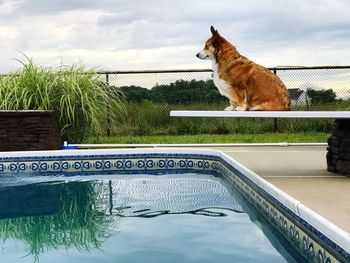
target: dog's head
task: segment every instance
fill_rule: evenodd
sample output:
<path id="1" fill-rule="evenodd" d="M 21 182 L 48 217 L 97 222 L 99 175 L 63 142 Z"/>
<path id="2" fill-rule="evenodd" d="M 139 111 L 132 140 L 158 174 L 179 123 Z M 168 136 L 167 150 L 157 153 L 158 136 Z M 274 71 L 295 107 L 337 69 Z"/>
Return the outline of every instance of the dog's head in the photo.
<path id="1" fill-rule="evenodd" d="M 196 54 L 197 57 L 201 59 L 214 59 L 216 51 L 219 47 L 225 40 L 212 25 L 210 29 L 211 30 L 212 36 L 206 41 L 205 46 L 203 50 Z"/>

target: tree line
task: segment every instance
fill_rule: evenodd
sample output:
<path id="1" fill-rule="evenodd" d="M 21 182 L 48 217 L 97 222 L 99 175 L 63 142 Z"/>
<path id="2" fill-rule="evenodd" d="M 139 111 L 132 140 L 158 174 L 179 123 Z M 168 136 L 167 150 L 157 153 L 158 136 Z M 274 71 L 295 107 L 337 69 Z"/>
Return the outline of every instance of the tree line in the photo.
<path id="1" fill-rule="evenodd" d="M 335 92 L 331 89 L 324 90 L 324 89 L 319 90 L 311 89 L 307 89 L 306 93 L 307 95 L 311 100 L 311 104 L 315 104 L 330 103 L 335 102 L 337 101 L 337 97 Z"/>
<path id="2" fill-rule="evenodd" d="M 124 95 L 126 101 L 139 103 L 145 100 L 151 101 L 157 103 L 180 104 L 190 104 L 196 102 L 202 102 L 204 103 L 211 102 L 209 103 L 228 100 L 220 94 L 214 84 L 212 80 L 201 81 L 195 80 L 188 81 L 182 80 L 178 80 L 168 85 L 157 85 L 150 89 L 143 88 L 139 86 L 126 86 L 115 88 Z"/>
<path id="3" fill-rule="evenodd" d="M 152 89 L 148 89 L 138 86 L 132 86 L 112 87 L 124 95 L 125 101 L 129 102 L 140 103 L 146 100 L 156 103 L 179 104 L 204 103 L 222 102 L 228 100 L 219 93 L 212 80 L 192 80 L 188 81 L 184 80 L 179 80 L 167 85 L 155 85 Z M 323 90 L 325 89 L 316 90 L 310 88 L 306 90 L 306 95 L 310 98 L 311 104 L 318 104 L 335 102 L 337 100 L 335 92 L 331 89 Z"/>

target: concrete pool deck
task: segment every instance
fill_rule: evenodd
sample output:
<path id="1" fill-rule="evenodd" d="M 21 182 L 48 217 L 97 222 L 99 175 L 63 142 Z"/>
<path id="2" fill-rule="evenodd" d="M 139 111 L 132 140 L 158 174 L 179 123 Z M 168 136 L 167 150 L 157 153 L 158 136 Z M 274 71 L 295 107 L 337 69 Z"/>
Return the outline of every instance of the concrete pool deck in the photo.
<path id="1" fill-rule="evenodd" d="M 214 147 L 210 149 L 216 149 L 222 151 L 268 181 L 303 203 L 350 234 L 350 178 L 348 177 L 328 172 L 326 168 L 326 146 L 307 146 L 269 147 Z"/>

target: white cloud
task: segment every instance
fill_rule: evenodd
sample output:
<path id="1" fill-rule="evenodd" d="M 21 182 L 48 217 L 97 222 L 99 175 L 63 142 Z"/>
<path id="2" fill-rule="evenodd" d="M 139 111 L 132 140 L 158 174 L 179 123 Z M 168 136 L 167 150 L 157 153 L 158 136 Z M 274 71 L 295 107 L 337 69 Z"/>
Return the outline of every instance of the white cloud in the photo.
<path id="1" fill-rule="evenodd" d="M 170 47 L 143 49 L 129 49 L 120 51 L 104 49 L 89 50 L 83 49 L 73 49 L 62 51 L 58 53 L 49 50 L 43 51 L 32 51 L 27 53 L 28 56 L 35 58 L 34 62 L 48 66 L 56 66 L 61 63 L 68 65 L 71 64 L 81 64 L 92 65 L 93 68 L 100 70 L 116 70 L 139 69 L 167 69 L 193 67 L 207 67 L 207 63 L 195 59 L 196 50 L 196 46 L 183 46 L 181 47 Z M 190 61 L 191 59 L 195 63 L 184 63 L 184 61 Z M 164 60 L 160 66 L 159 61 L 161 61 Z M 49 60 L 46 58 L 55 58 Z"/>
<path id="2" fill-rule="evenodd" d="M 0 71 L 5 72 L 16 66 L 13 59 L 20 57 L 20 50 L 43 64 L 61 56 L 68 63 L 76 61 L 84 61 L 89 66 L 119 70 L 124 69 L 192 67 L 211 67 L 207 62 L 196 60 L 194 54 L 203 47 L 204 41 L 210 36 L 209 27 L 213 23 L 227 39 L 233 42 L 244 55 L 266 66 L 287 65 L 323 65 L 348 64 L 348 58 L 350 42 L 350 2 L 345 0 L 311 0 L 307 1 L 297 0 L 278 1 L 274 0 L 258 1 L 260 0 L 234 1 L 224 0 L 215 2 L 203 0 L 186 1 L 182 0 L 168 1 L 152 0 L 148 1 L 78 0 L 73 1 L 63 0 L 15 0 L 11 1 L 0 1 L 0 57 L 2 61 Z"/>

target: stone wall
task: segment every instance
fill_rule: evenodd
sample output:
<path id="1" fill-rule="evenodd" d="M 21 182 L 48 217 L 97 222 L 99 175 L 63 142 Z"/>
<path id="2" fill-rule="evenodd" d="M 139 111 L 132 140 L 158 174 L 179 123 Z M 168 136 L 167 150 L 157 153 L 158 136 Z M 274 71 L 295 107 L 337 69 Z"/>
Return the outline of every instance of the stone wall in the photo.
<path id="1" fill-rule="evenodd" d="M 337 119 L 334 123 L 331 137 L 328 139 L 327 166 L 328 171 L 338 173 L 344 175 L 350 175 L 350 119 Z"/>
<path id="2" fill-rule="evenodd" d="M 51 111 L 0 111 L 0 151 L 16 151 L 39 150 L 50 150 L 59 149 L 60 145 L 60 138 L 58 129 L 56 123 L 55 112 Z"/>

